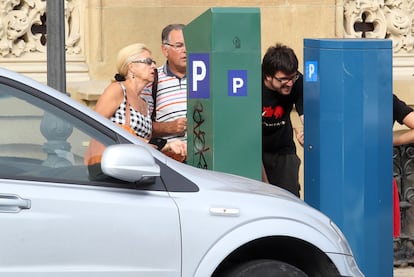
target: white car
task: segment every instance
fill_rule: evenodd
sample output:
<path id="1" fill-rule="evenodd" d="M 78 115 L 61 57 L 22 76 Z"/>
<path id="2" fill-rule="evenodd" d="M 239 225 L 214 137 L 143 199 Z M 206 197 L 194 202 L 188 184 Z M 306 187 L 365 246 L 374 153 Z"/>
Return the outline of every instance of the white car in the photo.
<path id="1" fill-rule="evenodd" d="M 187 276 L 362 276 L 345 237 L 330 219 L 288 192 L 274 186 L 238 176 L 201 169 L 174 161 L 98 114 L 64 94 L 16 73 L 0 68 L 0 276 L 42 276 L 88 277 L 161 276 L 172 277 Z M 98 167 L 87 165 L 85 154 L 92 141 L 103 143 L 106 147 Z"/>

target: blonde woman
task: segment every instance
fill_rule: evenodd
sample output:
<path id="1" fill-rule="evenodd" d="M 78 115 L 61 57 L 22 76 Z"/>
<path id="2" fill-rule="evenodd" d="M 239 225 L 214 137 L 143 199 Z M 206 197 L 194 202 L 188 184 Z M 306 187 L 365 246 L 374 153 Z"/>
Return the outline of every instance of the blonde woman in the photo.
<path id="1" fill-rule="evenodd" d="M 186 144 L 181 141 L 166 142 L 166 140 L 155 138 L 151 138 L 152 130 L 152 121 L 147 104 L 141 97 L 141 93 L 144 88 L 154 80 L 154 71 L 156 64 L 151 56 L 151 52 L 143 43 L 137 43 L 125 47 L 120 50 L 117 57 L 117 68 L 118 72 L 115 76 L 115 81 L 108 86 L 98 100 L 95 109 L 98 112 L 115 123 L 122 125 L 133 133 L 147 142 L 152 144 L 161 151 L 171 156 L 173 155 L 181 157 L 183 161 L 187 154 Z"/>

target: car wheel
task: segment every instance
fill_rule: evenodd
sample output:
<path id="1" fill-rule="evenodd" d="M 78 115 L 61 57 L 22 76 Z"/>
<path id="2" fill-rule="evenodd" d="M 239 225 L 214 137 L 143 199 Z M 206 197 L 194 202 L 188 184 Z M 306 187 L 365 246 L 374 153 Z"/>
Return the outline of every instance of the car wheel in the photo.
<path id="1" fill-rule="evenodd" d="M 284 262 L 273 260 L 262 259 L 264 260 L 254 260 L 240 265 L 231 270 L 229 273 L 224 276 L 229 277 L 253 277 L 257 276 L 264 277 L 308 277 L 305 273 L 296 267 Z"/>

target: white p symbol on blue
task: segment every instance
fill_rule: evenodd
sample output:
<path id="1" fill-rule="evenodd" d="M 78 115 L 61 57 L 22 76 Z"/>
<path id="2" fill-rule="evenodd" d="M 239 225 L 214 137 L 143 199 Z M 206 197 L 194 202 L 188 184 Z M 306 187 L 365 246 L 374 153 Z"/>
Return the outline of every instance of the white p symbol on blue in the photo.
<path id="1" fill-rule="evenodd" d="M 315 65 L 313 64 L 309 64 L 309 76 L 312 80 L 313 75 L 315 72 Z"/>
<path id="2" fill-rule="evenodd" d="M 244 83 L 243 79 L 241 78 L 235 77 L 237 78 L 233 78 L 233 83 L 232 88 L 233 86 L 233 91 L 231 92 L 236 93 L 237 93 L 238 90 L 243 87 Z"/>
<path id="3" fill-rule="evenodd" d="M 188 70 L 188 74 L 189 98 L 210 98 L 210 60 L 209 53 L 190 53 L 187 62 L 189 66 Z"/>
<path id="4" fill-rule="evenodd" d="M 228 96 L 247 96 L 247 70 L 229 70 L 228 73 Z"/>
<path id="5" fill-rule="evenodd" d="M 204 62 L 202 61 L 193 61 L 193 69 L 192 74 L 193 78 L 192 83 L 192 87 L 194 91 L 198 91 L 198 82 L 204 80 L 206 76 L 206 66 Z"/>
<path id="6" fill-rule="evenodd" d="M 307 61 L 305 64 L 305 81 L 312 82 L 317 82 L 318 80 L 318 62 L 316 61 Z"/>

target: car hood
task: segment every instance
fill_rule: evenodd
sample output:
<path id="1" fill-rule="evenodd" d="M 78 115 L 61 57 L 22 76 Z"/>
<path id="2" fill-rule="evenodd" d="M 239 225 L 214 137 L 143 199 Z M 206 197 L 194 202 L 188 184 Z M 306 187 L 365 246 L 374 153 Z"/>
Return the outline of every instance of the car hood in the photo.
<path id="1" fill-rule="evenodd" d="M 194 195 L 193 199 L 198 202 L 198 206 L 208 210 L 212 207 L 234 208 L 245 215 L 248 214 L 246 220 L 270 218 L 288 218 L 322 230 L 327 228 L 332 230 L 332 224 L 330 219 L 325 215 L 288 191 L 276 186 L 241 176 L 209 170 L 197 168 L 176 162 L 168 158 L 167 162 L 171 168 L 175 169 L 192 182 L 199 188 L 199 192 Z M 189 198 L 181 196 L 183 194 L 174 194 L 179 196 L 177 201 L 180 206 L 180 200 Z"/>
<path id="2" fill-rule="evenodd" d="M 276 186 L 245 177 L 222 172 L 205 169 L 196 168 L 192 166 L 176 162 L 168 158 L 167 165 L 176 170 L 193 182 L 202 190 L 213 191 L 223 191 L 238 193 L 242 193 L 257 194 L 275 197 L 285 198 L 295 202 L 302 203 L 303 201 L 288 191 Z"/>

